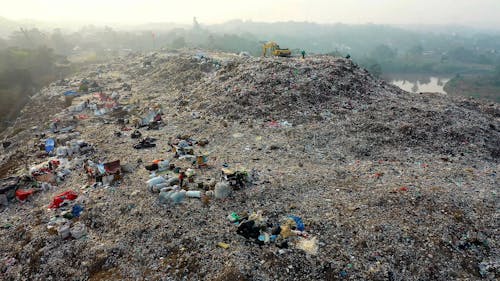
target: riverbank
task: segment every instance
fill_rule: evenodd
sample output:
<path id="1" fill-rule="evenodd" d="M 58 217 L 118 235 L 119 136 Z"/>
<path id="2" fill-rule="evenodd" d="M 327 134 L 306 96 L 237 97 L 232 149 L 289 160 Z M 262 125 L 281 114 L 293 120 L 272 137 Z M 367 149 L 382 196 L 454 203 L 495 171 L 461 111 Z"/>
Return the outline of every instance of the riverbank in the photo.
<path id="1" fill-rule="evenodd" d="M 452 95 L 458 95 L 493 101 L 500 102 L 500 81 L 496 80 L 493 76 L 461 75 L 453 78 L 444 86 L 444 90 L 448 93 Z"/>
<path id="2" fill-rule="evenodd" d="M 491 101 L 500 102 L 500 82 L 491 75 L 457 75 L 454 77 L 444 75 L 444 76 L 437 75 L 411 74 L 399 74 L 387 74 L 383 76 L 383 79 L 389 83 L 398 87 L 408 92 L 416 93 L 417 92 L 426 92 L 439 93 L 460 96 L 471 97 Z"/>
<path id="3" fill-rule="evenodd" d="M 444 89 L 445 84 L 450 80 L 450 76 L 446 76 L 417 74 L 387 74 L 382 78 L 386 81 L 406 91 L 415 93 L 419 92 L 447 93 Z"/>

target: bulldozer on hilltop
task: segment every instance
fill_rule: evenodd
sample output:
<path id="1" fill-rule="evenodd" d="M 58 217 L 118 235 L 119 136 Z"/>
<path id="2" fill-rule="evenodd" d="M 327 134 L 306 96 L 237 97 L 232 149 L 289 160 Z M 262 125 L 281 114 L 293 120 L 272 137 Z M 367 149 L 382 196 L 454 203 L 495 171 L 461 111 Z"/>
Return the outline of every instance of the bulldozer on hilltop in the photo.
<path id="1" fill-rule="evenodd" d="M 262 49 L 262 56 L 266 56 L 268 50 L 270 50 L 270 53 L 274 56 L 286 57 L 290 57 L 291 55 L 291 51 L 287 48 L 282 49 L 279 46 L 276 42 L 270 41 L 268 42 L 263 44 Z"/>

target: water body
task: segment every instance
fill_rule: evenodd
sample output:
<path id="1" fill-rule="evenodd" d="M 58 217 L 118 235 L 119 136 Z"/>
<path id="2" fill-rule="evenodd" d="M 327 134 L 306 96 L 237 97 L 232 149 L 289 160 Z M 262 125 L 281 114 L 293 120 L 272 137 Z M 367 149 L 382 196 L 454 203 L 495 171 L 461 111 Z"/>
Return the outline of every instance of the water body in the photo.
<path id="1" fill-rule="evenodd" d="M 451 79 L 448 77 L 427 76 L 419 75 L 403 74 L 405 75 L 389 75 L 384 79 L 394 85 L 399 87 L 404 90 L 410 92 L 426 92 L 441 93 L 446 94 L 446 91 L 444 89 L 445 84 Z"/>

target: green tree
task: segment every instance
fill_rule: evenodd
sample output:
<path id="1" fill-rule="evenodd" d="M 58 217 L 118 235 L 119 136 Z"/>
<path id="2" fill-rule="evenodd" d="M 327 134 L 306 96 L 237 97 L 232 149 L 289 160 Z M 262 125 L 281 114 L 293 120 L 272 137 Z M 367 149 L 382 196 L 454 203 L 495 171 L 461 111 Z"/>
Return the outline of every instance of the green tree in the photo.
<path id="1" fill-rule="evenodd" d="M 71 44 L 66 40 L 60 29 L 55 29 L 52 34 L 50 38 L 51 42 L 51 46 L 52 46 L 56 53 L 60 54 L 67 55 L 71 52 L 72 48 Z"/>
<path id="2" fill-rule="evenodd" d="M 494 82 L 493 80 L 493 82 L 495 85 L 500 86 L 500 64 L 496 66 L 495 69 L 493 77 Z"/>
<path id="3" fill-rule="evenodd" d="M 373 63 L 369 65 L 367 70 L 374 76 L 378 78 L 379 77 L 381 76 L 382 72 L 382 68 L 380 64 L 376 62 Z"/>
<path id="4" fill-rule="evenodd" d="M 373 59 L 382 60 L 391 60 L 395 58 L 397 54 L 396 50 L 395 50 L 384 44 L 383 44 L 375 47 L 372 52 L 371 55 Z"/>
<path id="5" fill-rule="evenodd" d="M 424 50 L 422 46 L 420 45 L 416 45 L 412 47 L 408 50 L 408 54 L 411 56 L 420 56 L 422 55 Z"/>
<path id="6" fill-rule="evenodd" d="M 30 49 L 34 49 L 40 46 L 47 45 L 48 41 L 46 35 L 36 28 L 30 29 L 20 28 L 19 31 L 15 31 L 11 33 L 9 37 L 10 45 L 13 46 Z"/>
<path id="7" fill-rule="evenodd" d="M 474 54 L 472 50 L 468 49 L 465 48 L 461 46 L 462 47 L 457 47 L 453 49 L 449 52 L 449 57 L 454 60 L 468 63 L 473 62 L 474 62 Z"/>
<path id="8" fill-rule="evenodd" d="M 182 36 L 178 36 L 172 41 L 171 46 L 176 49 L 182 48 L 187 46 L 185 38 Z"/>

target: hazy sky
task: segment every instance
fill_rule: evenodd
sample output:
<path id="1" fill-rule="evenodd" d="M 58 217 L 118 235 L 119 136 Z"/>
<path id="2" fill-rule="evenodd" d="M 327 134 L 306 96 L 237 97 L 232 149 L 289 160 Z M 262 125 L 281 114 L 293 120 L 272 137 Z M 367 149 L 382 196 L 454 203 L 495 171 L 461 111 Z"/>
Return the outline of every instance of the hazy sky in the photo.
<path id="1" fill-rule="evenodd" d="M 174 0 L 15 0 L 0 0 L 0 16 L 12 19 L 34 19 L 48 21 L 67 21 L 99 23 L 109 23 L 113 22 L 130 23 L 171 22 L 188 23 L 192 21 L 193 15 L 197 17 L 201 23 L 218 23 L 233 19 L 238 19 L 258 21 L 311 21 L 325 23 L 369 23 L 410 24 L 446 24 L 450 23 L 464 25 L 500 25 L 500 0 Z"/>

